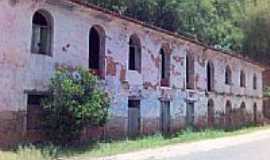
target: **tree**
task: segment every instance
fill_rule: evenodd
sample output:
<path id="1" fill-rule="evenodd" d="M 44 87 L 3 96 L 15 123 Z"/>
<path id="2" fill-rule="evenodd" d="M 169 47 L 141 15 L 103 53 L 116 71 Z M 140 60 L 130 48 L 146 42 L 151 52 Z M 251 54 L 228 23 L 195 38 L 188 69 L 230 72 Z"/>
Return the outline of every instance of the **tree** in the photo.
<path id="1" fill-rule="evenodd" d="M 59 144 L 65 144 L 71 142 L 80 138 L 80 135 L 83 128 L 88 125 L 95 125 L 102 126 L 106 121 L 108 116 L 109 100 L 107 95 L 99 86 L 98 79 L 87 71 L 81 68 L 76 68 L 75 70 L 64 68 L 57 70 L 54 76 L 51 78 L 49 86 L 50 96 L 44 101 L 44 105 L 47 112 L 45 119 L 45 127 L 47 130 L 47 135 L 54 143 Z"/>
<path id="2" fill-rule="evenodd" d="M 264 63 L 270 63 L 267 59 L 270 58 L 270 54 L 268 54 L 270 43 L 270 36 L 269 32 L 270 24 L 270 9 L 269 11 L 270 0 L 88 0 L 88 2 L 101 6 L 148 23 L 168 30 L 193 37 L 211 46 L 222 49 L 238 51 Z"/>
<path id="3" fill-rule="evenodd" d="M 175 32 L 188 35 L 194 35 L 198 39 L 210 45 L 220 48 L 240 50 L 242 46 L 243 33 L 239 26 L 238 21 L 240 19 L 244 16 L 243 12 L 244 6 L 246 0 L 131 0 L 123 0 L 119 1 L 115 0 L 88 0 L 88 2 L 116 11 L 120 13 L 159 27 Z"/>
<path id="4" fill-rule="evenodd" d="M 85 1 L 96 5 L 101 7 L 106 8 L 108 9 L 119 13 L 123 13 L 126 9 L 128 1 L 129 0 L 83 0 L 81 1 Z"/>
<path id="5" fill-rule="evenodd" d="M 269 61 L 270 56 L 269 52 L 270 48 L 270 9 L 269 11 L 270 4 L 270 0 L 261 0 L 259 1 L 254 1 L 254 3 L 250 3 L 246 8 L 246 18 L 242 21 L 242 25 L 241 27 L 243 31 L 245 36 L 243 42 L 243 53 L 248 56 L 265 64 L 270 64 L 270 59 Z"/>

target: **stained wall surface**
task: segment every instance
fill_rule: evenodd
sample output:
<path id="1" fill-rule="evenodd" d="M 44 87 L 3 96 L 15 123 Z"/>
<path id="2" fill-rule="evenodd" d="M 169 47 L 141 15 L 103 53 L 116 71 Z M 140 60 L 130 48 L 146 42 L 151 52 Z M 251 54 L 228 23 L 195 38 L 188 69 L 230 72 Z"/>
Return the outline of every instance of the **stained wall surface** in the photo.
<path id="1" fill-rule="evenodd" d="M 229 100 L 235 110 L 239 109 L 242 102 L 246 103 L 246 109 L 249 114 L 248 119 L 253 119 L 254 115 L 253 110 L 254 103 L 258 104 L 256 116 L 261 117 L 262 109 L 262 68 L 249 62 L 206 47 L 184 39 L 179 38 L 112 15 L 65 0 L 56 1 L 50 0 L 1 0 L 0 5 L 0 120 L 0 144 L 9 144 L 24 139 L 26 134 L 27 96 L 28 92 L 41 92 L 47 90 L 48 81 L 57 66 L 63 65 L 72 67 L 81 66 L 88 68 L 89 50 L 89 31 L 92 26 L 97 25 L 105 30 L 105 78 L 104 83 L 108 92 L 112 98 L 112 103 L 110 109 L 111 119 L 102 131 L 105 130 L 105 136 L 112 137 L 123 137 L 127 135 L 128 121 L 128 97 L 136 97 L 141 100 L 140 109 L 141 124 L 140 129 L 141 134 L 152 134 L 160 131 L 161 100 L 170 101 L 170 131 L 177 131 L 185 127 L 187 108 L 187 103 L 194 102 L 194 114 L 195 118 L 194 125 L 201 127 L 207 126 L 208 99 L 214 100 L 214 106 L 216 121 L 220 125 L 224 124 L 225 103 Z M 41 9 L 48 11 L 53 18 L 53 35 L 52 56 L 40 55 L 31 53 L 32 19 L 35 12 Z M 134 33 L 139 37 L 142 47 L 141 72 L 128 70 L 129 37 Z M 159 52 L 163 45 L 170 55 L 170 87 L 160 87 L 161 71 L 161 58 Z M 186 55 L 194 56 L 194 73 L 193 77 L 195 88 L 191 90 L 186 89 Z M 207 92 L 207 78 L 206 67 L 210 60 L 214 67 L 214 88 L 213 92 Z M 225 85 L 225 69 L 228 64 L 232 69 L 232 85 Z M 240 87 L 240 73 L 242 69 L 246 75 L 246 88 Z M 253 89 L 253 77 L 255 73 L 257 80 L 257 89 Z"/>

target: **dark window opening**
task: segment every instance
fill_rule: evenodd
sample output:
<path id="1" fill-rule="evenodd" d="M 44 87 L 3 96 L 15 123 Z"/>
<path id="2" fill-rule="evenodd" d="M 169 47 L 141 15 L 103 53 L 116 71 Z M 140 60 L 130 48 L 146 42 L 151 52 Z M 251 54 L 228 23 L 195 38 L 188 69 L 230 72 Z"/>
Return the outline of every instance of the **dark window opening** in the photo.
<path id="1" fill-rule="evenodd" d="M 47 27 L 48 25 L 48 24 L 47 20 L 45 16 L 38 12 L 34 15 L 33 20 L 33 24 L 41 26 L 43 26 Z"/>
<path id="2" fill-rule="evenodd" d="M 129 69 L 132 70 L 136 70 L 135 63 L 135 48 L 130 46 L 130 50 L 129 61 Z"/>
<path id="3" fill-rule="evenodd" d="M 52 23 L 52 18 L 48 12 L 41 10 L 43 11 L 39 11 L 34 14 L 32 22 L 32 42 L 31 49 L 32 53 L 42 54 L 45 55 L 50 55 L 51 53 L 52 37 L 52 33 L 53 25 L 52 27 L 53 21 Z"/>
<path id="4" fill-rule="evenodd" d="M 161 86 L 163 86 L 168 87 L 170 84 L 170 58 L 169 54 L 165 52 L 166 51 L 162 48 L 160 51 L 161 61 Z"/>
<path id="5" fill-rule="evenodd" d="M 225 70 L 225 84 L 230 85 L 232 84 L 232 75 L 231 70 L 229 66 L 227 66 Z"/>
<path id="6" fill-rule="evenodd" d="M 92 28 L 90 32 L 90 36 L 89 47 L 90 45 L 89 52 L 90 57 L 89 60 L 89 68 L 92 69 L 98 69 L 100 68 L 99 64 L 100 44 L 100 37 L 98 31 L 94 28 Z"/>
<path id="7" fill-rule="evenodd" d="M 194 83 L 194 58 L 190 56 L 187 55 L 186 58 L 186 88 L 189 89 L 193 89 L 195 88 Z"/>
<path id="8" fill-rule="evenodd" d="M 213 91 L 214 89 L 214 67 L 213 63 L 209 62 L 208 61 L 207 68 L 207 91 Z"/>
<path id="9" fill-rule="evenodd" d="M 256 90 L 257 88 L 257 78 L 255 74 L 253 77 L 253 89 Z"/>
<path id="10" fill-rule="evenodd" d="M 242 88 L 246 87 L 246 79 L 244 71 L 241 71 L 240 76 L 240 87 L 244 87 Z"/>
<path id="11" fill-rule="evenodd" d="M 129 46 L 129 70 L 138 70 L 136 71 L 141 72 L 141 44 L 139 38 L 135 34 L 130 37 Z"/>
<path id="12" fill-rule="evenodd" d="M 94 26 L 90 29 L 89 38 L 89 68 L 91 72 L 95 75 L 99 76 L 102 78 L 104 78 L 105 74 L 105 32 L 102 27 L 98 26 Z"/>
<path id="13" fill-rule="evenodd" d="M 166 65 L 165 60 L 166 62 L 165 54 L 163 49 L 162 48 L 160 52 L 161 56 L 161 78 L 164 79 L 166 78 L 166 72 L 165 74 L 166 70 Z"/>

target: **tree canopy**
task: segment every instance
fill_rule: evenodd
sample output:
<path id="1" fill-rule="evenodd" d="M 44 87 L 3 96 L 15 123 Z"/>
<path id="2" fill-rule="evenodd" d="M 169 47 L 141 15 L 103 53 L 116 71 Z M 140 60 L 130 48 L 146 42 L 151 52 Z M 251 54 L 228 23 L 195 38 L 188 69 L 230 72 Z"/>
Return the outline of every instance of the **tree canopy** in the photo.
<path id="1" fill-rule="evenodd" d="M 174 32 L 183 33 L 187 35 L 191 35 L 201 41 L 217 48 L 238 51 L 255 58 L 259 58 L 267 55 L 268 48 L 270 41 L 270 34 L 264 34 L 270 29 L 270 15 L 269 4 L 270 0 L 192 0 L 84 0 L 97 5 L 112 10 L 124 15 L 132 17 L 145 22 Z M 254 39 L 257 42 L 254 44 Z"/>

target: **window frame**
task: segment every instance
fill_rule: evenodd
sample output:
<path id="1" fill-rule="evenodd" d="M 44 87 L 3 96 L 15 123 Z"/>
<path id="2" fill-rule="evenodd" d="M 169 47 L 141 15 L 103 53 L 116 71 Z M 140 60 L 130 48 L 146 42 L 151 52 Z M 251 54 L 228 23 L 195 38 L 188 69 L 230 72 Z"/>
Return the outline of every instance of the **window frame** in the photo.
<path id="1" fill-rule="evenodd" d="M 129 38 L 129 45 L 128 62 L 128 69 L 131 71 L 138 71 L 136 72 L 141 73 L 142 69 L 142 52 L 141 41 L 137 34 L 132 34 Z"/>
<path id="2" fill-rule="evenodd" d="M 225 69 L 225 84 L 228 85 L 232 85 L 233 84 L 232 81 L 232 71 L 230 66 L 228 64 Z"/>
<path id="3" fill-rule="evenodd" d="M 106 32 L 102 26 L 98 25 L 94 25 L 90 27 L 88 37 L 88 68 L 91 73 L 97 76 L 102 79 L 105 79 L 106 66 L 105 62 L 106 56 Z M 98 45 L 98 55 L 95 56 L 98 56 L 98 67 L 96 68 L 90 66 L 95 64 L 91 64 L 92 62 L 90 57 L 95 55 L 91 52 L 93 51 L 91 47 L 93 47 L 90 45 L 94 42 L 90 41 L 92 40 L 91 34 L 93 30 L 96 32 L 99 40 Z"/>
<path id="4" fill-rule="evenodd" d="M 246 75 L 244 71 L 242 69 L 240 72 L 240 87 L 242 88 L 246 88 Z"/>
<path id="5" fill-rule="evenodd" d="M 31 53 L 34 54 L 48 56 L 53 56 L 53 36 L 54 24 L 52 15 L 46 10 L 42 9 L 38 9 L 40 10 L 35 11 L 32 18 L 32 27 L 31 46 Z M 47 25 L 43 25 L 35 24 L 34 21 L 35 16 L 37 16 L 37 14 L 38 14 L 43 17 L 46 21 Z M 46 38 L 45 42 L 41 41 L 42 37 L 44 38 L 42 35 L 42 30 L 46 30 L 44 31 L 46 34 Z M 40 45 L 42 43 L 43 42 L 45 47 L 37 46 Z"/>
<path id="6" fill-rule="evenodd" d="M 253 76 L 253 90 L 257 90 L 258 88 L 258 83 L 257 85 L 258 81 L 257 83 L 257 77 L 255 73 Z"/>
<path id="7" fill-rule="evenodd" d="M 171 75 L 170 74 L 171 58 L 170 52 L 165 48 L 167 47 L 161 47 L 159 51 L 159 53 L 161 61 L 160 68 L 161 66 L 160 71 L 160 83 L 161 87 L 170 87 L 170 79 Z"/>
<path id="8" fill-rule="evenodd" d="M 215 89 L 215 70 L 214 63 L 212 61 L 208 61 L 207 65 L 206 66 L 206 70 L 207 74 L 206 72 L 207 78 L 207 83 L 206 81 L 207 85 L 207 91 L 209 92 L 213 92 Z"/>
<path id="9" fill-rule="evenodd" d="M 193 55 L 187 54 L 186 57 L 186 89 L 195 89 L 194 77 L 195 73 L 195 62 L 194 58 L 195 59 Z"/>

